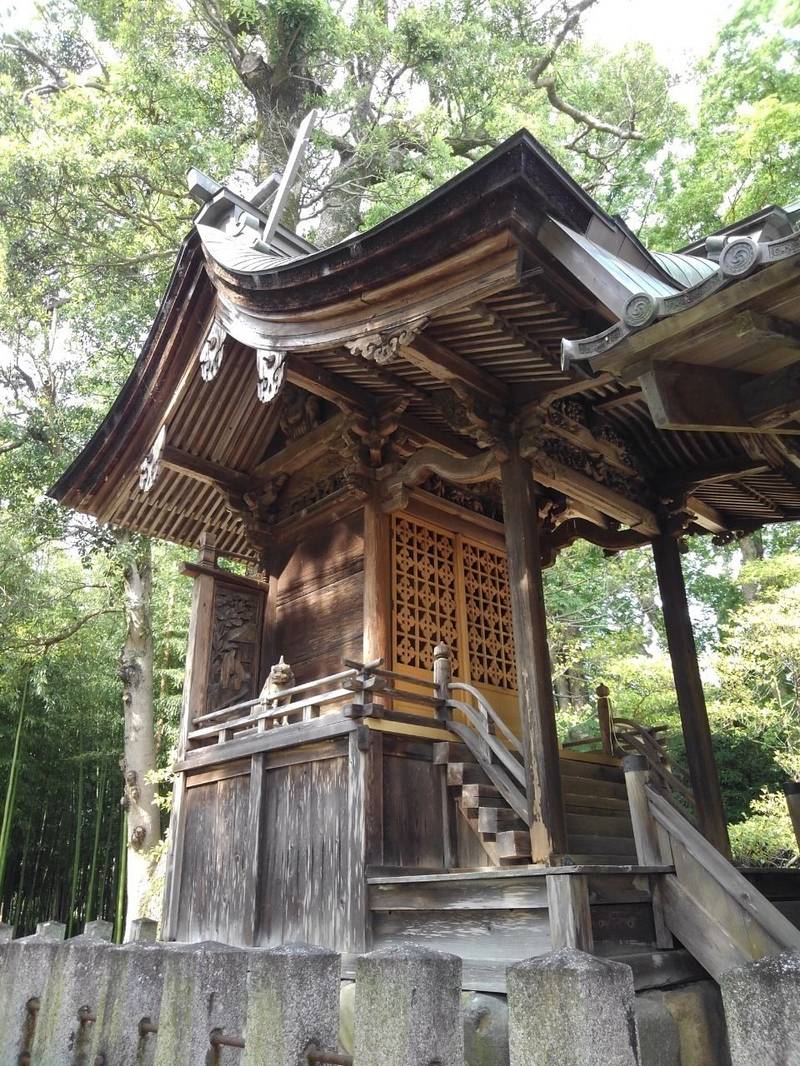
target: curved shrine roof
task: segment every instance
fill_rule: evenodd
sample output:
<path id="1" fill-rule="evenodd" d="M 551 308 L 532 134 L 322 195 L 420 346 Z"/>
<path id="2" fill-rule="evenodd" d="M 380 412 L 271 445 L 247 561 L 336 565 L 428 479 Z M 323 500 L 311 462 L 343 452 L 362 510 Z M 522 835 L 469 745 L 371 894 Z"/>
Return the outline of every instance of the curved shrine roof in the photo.
<path id="1" fill-rule="evenodd" d="M 51 491 L 57 499 L 110 523 L 191 545 L 205 528 L 215 530 L 222 554 L 254 559 L 260 539 L 283 535 L 301 516 L 360 491 L 352 474 L 354 454 L 391 467 L 416 447 L 429 444 L 466 459 L 506 432 L 510 421 L 530 428 L 533 468 L 554 523 L 573 516 L 607 531 L 625 527 L 647 536 L 671 522 L 723 536 L 768 522 L 800 518 L 800 461 L 793 399 L 782 407 L 774 397 L 800 394 L 792 376 L 800 336 L 797 264 L 800 246 L 791 213 L 768 208 L 751 222 L 677 253 L 649 253 L 621 221 L 607 215 L 528 133 L 522 131 L 448 183 L 373 229 L 321 251 L 282 228 L 263 245 L 264 211 L 208 179 L 194 230 L 183 244 L 162 306 L 128 381 L 94 436 Z"/>

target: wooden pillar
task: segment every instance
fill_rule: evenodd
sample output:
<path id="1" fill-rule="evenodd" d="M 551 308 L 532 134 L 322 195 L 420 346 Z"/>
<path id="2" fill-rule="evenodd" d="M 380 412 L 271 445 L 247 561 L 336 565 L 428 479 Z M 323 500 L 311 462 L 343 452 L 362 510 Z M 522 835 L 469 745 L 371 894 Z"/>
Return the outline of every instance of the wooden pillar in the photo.
<path id="1" fill-rule="evenodd" d="M 177 757 L 179 761 L 185 753 L 193 719 L 205 710 L 206 693 L 213 627 L 214 577 L 205 573 L 198 573 L 194 578 L 190 616 Z M 165 877 L 162 931 L 162 940 L 175 940 L 177 929 L 183 855 L 185 818 L 185 772 L 176 775 L 173 793 L 173 802 L 169 832 L 169 846 Z M 214 566 L 217 560 L 212 537 L 206 533 L 201 539 L 198 562 Z"/>
<path id="2" fill-rule="evenodd" d="M 730 857 L 730 847 L 705 700 L 700 673 L 677 540 L 662 534 L 654 539 L 652 545 L 668 645 L 682 726 L 692 787 L 697 807 L 698 826 L 706 838 L 724 855 Z"/>
<path id="3" fill-rule="evenodd" d="M 551 944 L 554 951 L 564 948 L 569 948 L 591 953 L 594 947 L 587 876 L 578 874 L 555 874 L 545 876 L 546 883 Z"/>
<path id="4" fill-rule="evenodd" d="M 382 510 L 380 501 L 376 494 L 367 499 L 364 509 L 364 608 L 363 631 L 363 658 L 365 663 L 381 659 L 388 668 L 392 665 L 391 590 L 391 517 Z"/>
<path id="5" fill-rule="evenodd" d="M 543 591 L 536 493 L 530 466 L 513 444 L 508 458 L 500 466 L 506 543 L 518 682 L 518 694 L 525 767 L 533 863 L 551 864 L 568 851 L 554 703 Z"/>
<path id="6" fill-rule="evenodd" d="M 345 854 L 347 866 L 346 923 L 345 936 L 346 950 L 353 953 L 362 953 L 370 948 L 370 918 L 368 898 L 367 867 L 383 865 L 383 777 L 382 735 L 363 724 L 349 734 L 347 807 L 348 813 L 348 830 Z"/>
<path id="7" fill-rule="evenodd" d="M 792 824 L 798 847 L 800 849 L 800 781 L 787 781 L 783 783 L 783 788 Z"/>

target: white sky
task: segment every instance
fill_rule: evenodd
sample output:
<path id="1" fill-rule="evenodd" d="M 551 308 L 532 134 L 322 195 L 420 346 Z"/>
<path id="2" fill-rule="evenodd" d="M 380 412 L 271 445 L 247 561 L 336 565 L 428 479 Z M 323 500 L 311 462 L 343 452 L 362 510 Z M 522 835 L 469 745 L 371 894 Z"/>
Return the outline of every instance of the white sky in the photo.
<path id="1" fill-rule="evenodd" d="M 712 44 L 717 32 L 739 6 L 737 0 L 600 0 L 596 7 L 589 10 L 582 19 L 585 40 L 593 42 L 611 50 L 636 41 L 644 41 L 652 45 L 659 60 L 675 74 L 683 75 L 693 62 L 703 57 Z M 697 97 L 698 87 L 686 81 L 675 90 L 676 97 L 686 104 L 692 104 Z"/>

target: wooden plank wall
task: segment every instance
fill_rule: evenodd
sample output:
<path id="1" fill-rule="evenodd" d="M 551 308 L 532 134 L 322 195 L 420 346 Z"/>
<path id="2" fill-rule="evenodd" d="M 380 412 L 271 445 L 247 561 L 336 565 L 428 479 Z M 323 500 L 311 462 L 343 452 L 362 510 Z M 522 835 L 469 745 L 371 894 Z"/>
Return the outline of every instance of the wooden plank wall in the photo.
<path id="1" fill-rule="evenodd" d="M 305 538 L 296 545 L 278 580 L 274 639 L 270 643 L 275 660 L 282 654 L 292 667 L 298 683 L 333 673 L 341 669 L 343 658 L 360 659 L 362 654 L 364 577 L 363 572 L 363 512 L 359 511 Z"/>
<path id="2" fill-rule="evenodd" d="M 229 770 L 237 774 L 186 788 L 183 862 L 176 939 L 180 941 L 216 940 L 232 944 L 241 943 L 246 864 L 249 847 L 248 828 L 250 775 L 249 760 L 243 766 L 232 766 Z M 199 775 L 204 779 L 212 775 Z"/>
<path id="3" fill-rule="evenodd" d="M 266 769 L 264 776 L 263 844 L 256 942 L 263 946 L 300 941 L 341 949 L 347 947 L 347 900 L 348 760 L 343 750 L 341 755 Z"/>
<path id="4" fill-rule="evenodd" d="M 433 743 L 429 741 L 383 735 L 383 858 L 385 867 L 439 869 L 445 868 L 442 776 L 446 768 L 432 763 Z"/>

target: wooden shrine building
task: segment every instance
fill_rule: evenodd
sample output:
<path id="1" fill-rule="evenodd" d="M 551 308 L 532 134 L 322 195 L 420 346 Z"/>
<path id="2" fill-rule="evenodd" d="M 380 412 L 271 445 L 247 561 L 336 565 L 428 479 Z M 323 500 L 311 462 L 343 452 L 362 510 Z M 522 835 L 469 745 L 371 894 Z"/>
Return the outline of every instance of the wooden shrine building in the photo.
<path id="1" fill-rule="evenodd" d="M 52 490 L 56 499 L 105 523 L 200 549 L 186 569 L 194 588 L 163 930 L 163 938 L 251 945 L 302 939 L 356 954 L 374 945 L 418 940 L 462 953 L 469 987 L 502 988 L 505 964 L 564 943 L 638 960 L 637 981 L 700 963 L 715 976 L 732 963 L 800 944 L 787 882 L 760 882 L 774 905 L 730 865 L 726 826 L 680 563 L 681 537 L 708 533 L 721 543 L 767 523 L 800 519 L 800 234 L 795 213 L 774 206 L 677 254 L 650 253 L 618 218 L 609 217 L 524 130 L 432 194 L 375 228 L 322 251 L 275 224 L 275 217 L 194 171 L 191 190 L 201 205 L 140 358 L 102 426 Z M 597 751 L 558 746 L 541 572 L 578 537 L 615 552 L 649 545 L 654 555 L 691 776 L 688 786 L 670 772 L 658 732 L 613 719 L 600 689 Z"/>

